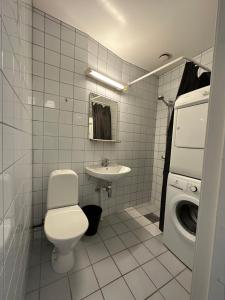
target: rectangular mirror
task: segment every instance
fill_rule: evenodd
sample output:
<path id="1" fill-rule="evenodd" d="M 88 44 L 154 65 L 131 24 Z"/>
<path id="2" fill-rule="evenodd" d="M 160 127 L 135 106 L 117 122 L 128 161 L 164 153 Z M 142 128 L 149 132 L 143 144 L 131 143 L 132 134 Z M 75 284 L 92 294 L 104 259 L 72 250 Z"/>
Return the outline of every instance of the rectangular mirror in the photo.
<path id="1" fill-rule="evenodd" d="M 92 93 L 90 93 L 89 100 L 89 139 L 92 140 L 110 142 L 119 142 L 118 134 L 119 114 L 119 103 L 103 96 Z"/>

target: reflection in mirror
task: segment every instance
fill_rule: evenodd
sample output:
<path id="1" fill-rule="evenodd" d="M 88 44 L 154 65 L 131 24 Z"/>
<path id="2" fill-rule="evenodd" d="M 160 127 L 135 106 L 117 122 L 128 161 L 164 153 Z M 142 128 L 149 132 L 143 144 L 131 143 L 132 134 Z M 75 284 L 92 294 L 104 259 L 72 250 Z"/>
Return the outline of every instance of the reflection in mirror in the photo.
<path id="1" fill-rule="evenodd" d="M 118 103 L 108 98 L 96 94 L 90 93 L 89 110 L 89 139 L 94 140 L 101 141 L 105 141 L 118 142 L 118 113 L 119 115 L 118 107 Z"/>

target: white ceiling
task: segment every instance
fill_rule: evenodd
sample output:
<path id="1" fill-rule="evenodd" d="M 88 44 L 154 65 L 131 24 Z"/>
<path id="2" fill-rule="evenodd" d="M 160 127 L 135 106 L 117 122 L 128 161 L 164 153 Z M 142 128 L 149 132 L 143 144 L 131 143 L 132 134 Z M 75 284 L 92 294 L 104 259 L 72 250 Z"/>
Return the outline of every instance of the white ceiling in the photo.
<path id="1" fill-rule="evenodd" d="M 217 4 L 217 0 L 34 0 L 34 6 L 89 34 L 92 37 L 122 58 L 143 68 L 150 70 L 162 64 L 158 59 L 159 55 L 165 52 L 171 53 L 174 58 L 181 56 L 193 56 L 207 49 L 213 45 L 214 41 L 214 36 Z"/>

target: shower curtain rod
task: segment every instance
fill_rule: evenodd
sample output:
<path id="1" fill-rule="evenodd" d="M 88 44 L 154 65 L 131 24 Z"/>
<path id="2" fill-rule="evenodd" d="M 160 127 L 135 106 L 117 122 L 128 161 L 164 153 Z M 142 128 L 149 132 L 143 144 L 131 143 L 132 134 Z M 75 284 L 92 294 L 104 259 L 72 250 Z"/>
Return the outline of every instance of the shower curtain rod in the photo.
<path id="1" fill-rule="evenodd" d="M 180 61 L 185 60 L 191 62 L 192 62 L 200 67 L 205 70 L 211 72 L 211 69 L 205 66 L 193 59 L 188 58 L 183 56 L 180 57 L 156 69 L 140 77 L 129 83 L 128 82 L 128 86 L 130 86 L 144 79 L 145 78 L 155 74 L 160 71 Z"/>

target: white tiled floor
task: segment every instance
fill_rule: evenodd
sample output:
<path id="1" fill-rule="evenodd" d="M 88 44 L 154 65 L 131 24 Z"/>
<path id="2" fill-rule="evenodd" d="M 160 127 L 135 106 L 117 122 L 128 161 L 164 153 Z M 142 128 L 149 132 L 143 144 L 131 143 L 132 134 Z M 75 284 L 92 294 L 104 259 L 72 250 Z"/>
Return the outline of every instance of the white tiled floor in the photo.
<path id="1" fill-rule="evenodd" d="M 26 300 L 77 300 L 81 299 L 92 300 L 113 300 L 124 299 L 128 300 L 133 299 L 142 300 L 146 299 L 153 300 L 182 300 L 190 299 L 191 277 L 191 271 L 184 266 L 162 243 L 159 229 L 142 215 L 157 210 L 154 206 L 148 204 L 144 204 L 134 208 L 130 208 L 124 211 L 104 218 L 101 222 L 98 233 L 92 237 L 84 236 L 77 246 L 74 252 L 75 256 L 75 264 L 73 270 L 66 274 L 58 274 L 54 273 L 51 267 L 51 256 L 52 246 L 45 238 L 35 239 L 31 248 L 29 277 Z"/>

